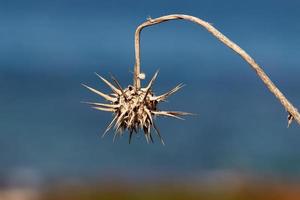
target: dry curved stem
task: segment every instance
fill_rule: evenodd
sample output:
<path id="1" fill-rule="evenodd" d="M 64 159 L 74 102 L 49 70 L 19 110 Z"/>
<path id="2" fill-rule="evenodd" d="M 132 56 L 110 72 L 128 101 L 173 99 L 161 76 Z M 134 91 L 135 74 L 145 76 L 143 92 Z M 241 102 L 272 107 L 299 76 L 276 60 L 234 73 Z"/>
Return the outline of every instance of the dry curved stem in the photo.
<path id="1" fill-rule="evenodd" d="M 209 23 L 203 20 L 193 16 L 180 14 L 171 14 L 173 15 L 168 15 L 153 19 L 150 18 L 145 22 L 138 26 L 135 32 L 135 56 L 134 79 L 134 86 L 138 91 L 141 87 L 140 78 L 140 34 L 143 28 L 171 20 L 185 20 L 193 22 L 203 27 L 220 41 L 231 49 L 243 58 L 250 66 L 256 73 L 263 82 L 267 87 L 275 96 L 281 103 L 288 113 L 288 126 L 294 118 L 300 125 L 300 115 L 296 108 L 291 104 L 283 94 L 275 85 L 270 79 L 260 66 L 256 63 L 252 57 L 236 44 L 229 39 Z"/>

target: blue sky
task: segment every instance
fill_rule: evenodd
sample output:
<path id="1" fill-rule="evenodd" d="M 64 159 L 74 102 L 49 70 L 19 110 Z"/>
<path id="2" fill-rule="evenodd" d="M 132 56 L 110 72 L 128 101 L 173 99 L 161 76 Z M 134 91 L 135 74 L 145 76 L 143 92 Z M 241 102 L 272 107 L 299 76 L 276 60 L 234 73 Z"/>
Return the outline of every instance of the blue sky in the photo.
<path id="1" fill-rule="evenodd" d="M 154 145 L 146 145 L 143 137 L 137 137 L 129 147 L 126 136 L 113 145 L 111 136 L 101 140 L 100 136 L 111 116 L 106 113 L 95 112 L 79 102 L 85 100 L 101 100 L 80 86 L 83 82 L 102 90 L 108 91 L 92 73 L 96 72 L 108 78 L 110 72 L 119 78 L 124 87 L 132 82 L 132 73 L 134 62 L 134 29 L 149 16 L 156 17 L 167 14 L 178 13 L 190 14 L 208 21 L 248 52 L 264 69 L 296 106 L 300 106 L 299 84 L 300 26 L 299 1 L 163 1 L 40 1 L 0 1 L 0 164 L 0 175 L 13 174 L 24 169 L 30 169 L 43 176 L 50 176 L 98 174 L 105 175 L 107 171 L 118 174 L 121 168 L 125 174 L 143 174 L 146 168 L 151 175 L 158 176 L 166 172 L 182 175 L 210 170 L 248 171 L 255 174 L 266 173 L 276 176 L 288 176 L 299 177 L 300 167 L 299 144 L 300 140 L 299 129 L 294 123 L 290 129 L 286 129 L 286 112 L 242 59 L 211 36 L 203 29 L 194 24 L 180 21 L 174 21 L 145 29 L 142 34 L 141 47 L 142 70 L 150 77 L 156 69 L 161 69 L 155 89 L 159 94 L 181 82 L 188 84 L 183 90 L 170 99 L 162 108 L 184 110 L 200 114 L 181 122 L 167 119 L 157 119 L 168 146 L 162 147 L 158 142 Z"/>

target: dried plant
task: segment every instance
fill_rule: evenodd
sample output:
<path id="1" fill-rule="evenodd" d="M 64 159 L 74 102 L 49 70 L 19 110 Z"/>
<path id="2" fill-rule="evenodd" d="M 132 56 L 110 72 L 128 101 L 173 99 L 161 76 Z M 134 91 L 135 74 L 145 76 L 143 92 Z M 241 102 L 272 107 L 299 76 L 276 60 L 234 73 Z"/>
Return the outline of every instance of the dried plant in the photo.
<path id="1" fill-rule="evenodd" d="M 189 114 L 191 113 L 172 111 L 159 111 L 157 108 L 157 104 L 163 101 L 168 97 L 180 89 L 183 85 L 179 85 L 163 95 L 155 96 L 152 90 L 153 83 L 156 78 L 158 73 L 156 73 L 145 88 L 141 88 L 141 79 L 145 78 L 144 74 L 140 72 L 140 34 L 143 28 L 171 20 L 185 20 L 193 22 L 203 27 L 215 37 L 243 58 L 250 66 L 267 87 L 275 96 L 280 102 L 286 110 L 288 114 L 288 127 L 294 119 L 300 124 L 300 115 L 298 111 L 287 99 L 271 80 L 258 64 L 246 52 L 216 29 L 209 23 L 193 16 L 178 14 L 172 14 L 153 19 L 150 18 L 145 22 L 138 26 L 135 32 L 135 55 L 134 80 L 134 85 L 124 89 L 123 90 L 117 80 L 112 76 L 115 86 L 102 77 L 98 75 L 100 79 L 108 85 L 112 89 L 113 93 L 110 95 L 105 94 L 88 86 L 84 85 L 88 89 L 104 98 L 110 102 L 109 104 L 97 103 L 89 103 L 96 109 L 103 111 L 114 112 L 114 118 L 107 128 L 103 135 L 114 126 L 116 131 L 114 138 L 119 135 L 122 135 L 124 130 L 129 130 L 129 143 L 130 143 L 133 132 L 137 133 L 139 129 L 143 130 L 148 143 L 153 141 L 151 133 L 151 128 L 153 127 L 160 138 L 162 143 L 164 143 L 158 129 L 155 124 L 153 118 L 158 115 L 173 117 L 181 119 L 180 116 Z"/>

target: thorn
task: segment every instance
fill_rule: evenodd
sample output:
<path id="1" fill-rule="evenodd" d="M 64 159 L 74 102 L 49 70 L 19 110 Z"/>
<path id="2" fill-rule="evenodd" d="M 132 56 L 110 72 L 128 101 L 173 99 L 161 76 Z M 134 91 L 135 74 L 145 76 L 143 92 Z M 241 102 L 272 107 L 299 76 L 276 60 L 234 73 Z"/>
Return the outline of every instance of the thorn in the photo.
<path id="1" fill-rule="evenodd" d="M 83 86 L 93 92 L 104 98 L 109 101 L 114 102 L 118 99 L 115 98 L 110 96 L 99 91 L 84 84 L 80 84 Z"/>
<path id="2" fill-rule="evenodd" d="M 146 137 L 147 144 L 149 144 L 149 139 L 147 134 L 145 133 L 144 132 L 145 139 Z"/>
<path id="3" fill-rule="evenodd" d="M 153 84 L 156 79 L 159 72 L 159 70 L 157 70 L 149 82 L 146 88 L 146 90 L 147 90 L 152 87 Z"/>
<path id="4" fill-rule="evenodd" d="M 165 93 L 161 95 L 154 97 L 153 100 L 162 101 L 166 100 L 169 96 L 175 93 L 180 89 L 186 85 L 184 84 L 180 83 L 182 84 L 177 85 L 176 87 Z"/>
<path id="5" fill-rule="evenodd" d="M 164 140 L 163 139 L 158 128 L 154 122 L 153 125 L 153 126 L 157 134 L 160 139 L 160 140 L 163 145 L 164 147 L 165 145 Z"/>
<path id="6" fill-rule="evenodd" d="M 184 118 L 182 118 L 176 115 L 174 112 L 170 111 L 150 111 L 155 115 L 159 115 L 163 116 L 172 117 L 177 119 L 184 120 Z"/>
<path id="7" fill-rule="evenodd" d="M 117 130 L 116 129 L 113 139 L 113 143 L 114 143 L 116 139 L 119 135 Z"/>
<path id="8" fill-rule="evenodd" d="M 150 112 L 146 107 L 145 110 L 145 111 L 148 116 L 148 117 L 150 120 L 150 124 L 153 124 L 153 121 L 152 116 Z"/>
<path id="9" fill-rule="evenodd" d="M 119 115 L 115 115 L 115 116 L 106 129 L 102 136 L 103 139 L 105 135 L 106 135 L 113 125 L 113 124 L 117 118 L 118 116 Z"/>
<path id="10" fill-rule="evenodd" d="M 149 132 L 150 139 L 151 143 L 154 143 L 154 141 L 152 137 L 151 132 Z"/>
<path id="11" fill-rule="evenodd" d="M 130 129 L 129 138 L 129 145 L 131 142 L 133 132 L 133 128 L 131 131 Z"/>
<path id="12" fill-rule="evenodd" d="M 121 126 L 124 115 L 127 113 L 127 110 L 123 112 L 122 111 L 121 115 L 119 115 L 114 127 L 117 129 Z"/>
<path id="13" fill-rule="evenodd" d="M 117 86 L 119 90 L 123 91 L 123 90 L 117 79 L 110 73 L 111 78 L 115 83 Z"/>
<path id="14" fill-rule="evenodd" d="M 95 75 L 99 77 L 97 78 L 99 78 L 106 84 L 111 88 L 111 90 L 119 95 L 120 95 L 123 93 L 112 84 L 104 78 L 95 72 Z"/>
<path id="15" fill-rule="evenodd" d="M 115 109 L 111 108 L 97 107 L 91 107 L 97 110 L 99 110 L 109 112 L 115 112 Z"/>
<path id="16" fill-rule="evenodd" d="M 94 102 L 88 102 L 82 101 L 79 103 L 89 104 L 90 105 L 97 106 L 101 106 L 111 108 L 117 108 L 120 106 L 118 105 L 110 104 L 106 104 Z"/>
<path id="17" fill-rule="evenodd" d="M 127 97 L 122 88 L 122 87 L 116 78 L 110 73 L 111 79 L 114 81 L 118 88 L 121 92 L 121 93 L 127 101 Z"/>

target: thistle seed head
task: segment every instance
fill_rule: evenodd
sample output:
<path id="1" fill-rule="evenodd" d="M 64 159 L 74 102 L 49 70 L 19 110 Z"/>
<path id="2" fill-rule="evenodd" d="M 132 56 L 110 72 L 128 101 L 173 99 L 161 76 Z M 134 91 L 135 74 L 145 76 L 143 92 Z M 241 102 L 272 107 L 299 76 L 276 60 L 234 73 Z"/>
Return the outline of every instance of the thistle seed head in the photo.
<path id="1" fill-rule="evenodd" d="M 109 86 L 113 93 L 108 95 L 103 93 L 88 86 L 83 84 L 83 86 L 107 100 L 110 103 L 106 104 L 102 103 L 84 102 L 90 105 L 94 108 L 98 110 L 112 112 L 114 116 L 112 120 L 104 132 L 103 137 L 114 126 L 115 131 L 114 140 L 115 140 L 117 136 L 123 135 L 124 131 L 128 130 L 129 134 L 129 144 L 133 133 L 137 133 L 142 130 L 148 143 L 153 141 L 151 130 L 153 128 L 157 134 L 160 139 L 161 143 L 164 144 L 164 142 L 157 127 L 154 122 L 153 117 L 158 116 L 162 116 L 173 117 L 179 119 L 183 119 L 179 116 L 191 114 L 190 113 L 174 111 L 159 111 L 157 108 L 158 103 L 164 101 L 171 95 L 180 89 L 184 85 L 180 84 L 171 90 L 159 96 L 155 96 L 152 91 L 152 87 L 155 80 L 159 72 L 156 72 L 153 77 L 145 88 L 136 89 L 134 86 L 129 85 L 129 86 L 123 90 L 116 78 L 112 77 L 114 84 L 111 83 L 102 77 L 100 75 L 96 74 L 101 80 Z"/>

